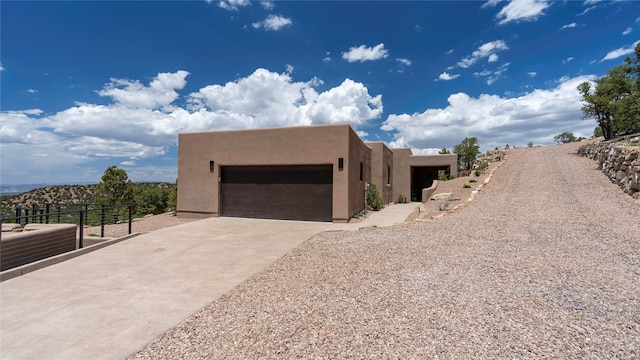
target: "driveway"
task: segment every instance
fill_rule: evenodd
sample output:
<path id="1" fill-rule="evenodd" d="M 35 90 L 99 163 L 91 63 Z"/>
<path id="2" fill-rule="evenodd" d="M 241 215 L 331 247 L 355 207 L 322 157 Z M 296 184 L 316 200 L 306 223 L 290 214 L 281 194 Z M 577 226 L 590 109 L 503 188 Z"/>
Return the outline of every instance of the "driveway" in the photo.
<path id="1" fill-rule="evenodd" d="M 126 357 L 142 347 L 181 321 L 235 287 L 317 233 L 328 230 L 356 230 L 363 227 L 392 225 L 403 221 L 419 204 L 391 205 L 358 224 L 343 224 L 234 218 L 212 218 L 188 223 L 144 234 L 90 253 L 0 283 L 1 307 L 1 359 L 110 359 Z"/>
<path id="2" fill-rule="evenodd" d="M 77 359 L 122 358 L 142 347 L 168 329 L 214 300 L 315 234 L 334 226 L 328 223 L 229 218 L 212 218 L 185 224 L 148 233 L 76 258 L 0 283 L 2 313 L 1 318 L 1 359 Z"/>

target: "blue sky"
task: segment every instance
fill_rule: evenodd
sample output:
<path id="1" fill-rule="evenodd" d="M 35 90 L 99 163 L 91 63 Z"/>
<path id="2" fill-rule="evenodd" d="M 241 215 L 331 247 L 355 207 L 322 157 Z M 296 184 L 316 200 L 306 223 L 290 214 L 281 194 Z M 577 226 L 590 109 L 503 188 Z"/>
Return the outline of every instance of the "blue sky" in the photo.
<path id="1" fill-rule="evenodd" d="M 416 154 L 431 153 L 443 147 L 451 148 L 466 137 L 477 136 L 482 150 L 508 145 L 552 144 L 554 135 L 568 130 L 579 136 L 591 136 L 596 123 L 582 118 L 576 85 L 604 75 L 607 70 L 622 63 L 640 37 L 640 1 L 566 1 L 528 0 L 498 1 L 420 1 L 398 2 L 372 1 L 223 1 L 58 2 L 1 2 L 0 89 L 0 184 L 97 182 L 110 164 L 124 168 L 134 181 L 175 181 L 177 174 L 177 133 L 188 132 L 337 123 L 350 123 L 365 141 L 384 141 L 391 147 L 411 147 Z"/>

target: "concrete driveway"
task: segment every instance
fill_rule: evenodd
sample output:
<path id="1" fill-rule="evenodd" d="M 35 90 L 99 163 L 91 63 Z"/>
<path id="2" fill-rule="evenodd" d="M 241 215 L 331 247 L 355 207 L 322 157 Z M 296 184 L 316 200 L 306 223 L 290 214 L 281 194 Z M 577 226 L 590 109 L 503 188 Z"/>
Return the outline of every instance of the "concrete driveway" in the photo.
<path id="1" fill-rule="evenodd" d="M 361 227 L 390 225 L 404 220 L 418 204 L 391 205 L 360 224 L 346 224 L 231 218 L 210 218 L 144 234 L 104 248 L 0 283 L 1 307 L 0 338 L 0 358 L 5 359 L 114 359 L 127 357 L 190 315 L 216 299 L 317 233 L 328 230 L 354 230 Z"/>

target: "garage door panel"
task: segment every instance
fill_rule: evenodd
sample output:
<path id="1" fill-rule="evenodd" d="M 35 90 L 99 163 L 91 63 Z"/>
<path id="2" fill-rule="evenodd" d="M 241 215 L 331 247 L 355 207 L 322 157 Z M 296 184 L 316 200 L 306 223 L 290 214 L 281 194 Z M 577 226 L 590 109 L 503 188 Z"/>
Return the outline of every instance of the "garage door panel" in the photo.
<path id="1" fill-rule="evenodd" d="M 223 167 L 223 177 L 221 187 L 221 207 L 223 216 L 295 220 L 324 221 L 332 221 L 332 194 L 333 190 L 331 165 L 326 166 L 272 167 Z M 290 183 L 292 180 L 305 183 Z M 279 183 L 268 183 L 274 181 Z"/>

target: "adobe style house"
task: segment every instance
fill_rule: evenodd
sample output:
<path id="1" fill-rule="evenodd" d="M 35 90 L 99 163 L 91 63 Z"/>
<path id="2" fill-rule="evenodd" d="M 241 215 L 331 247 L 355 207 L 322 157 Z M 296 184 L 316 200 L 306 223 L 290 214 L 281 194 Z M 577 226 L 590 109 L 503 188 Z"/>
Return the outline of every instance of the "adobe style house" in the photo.
<path id="1" fill-rule="evenodd" d="M 391 203 L 401 195 L 420 202 L 421 188 L 431 186 L 430 181 L 438 178 L 438 171 L 456 175 L 458 155 L 413 156 L 410 149 L 390 149 L 381 142 L 364 143 L 348 124 L 263 129 L 189 133 L 179 133 L 178 180 L 178 196 L 177 213 L 179 217 L 201 218 L 215 216 L 247 217 L 277 219 L 346 222 L 365 208 L 366 192 L 370 184 L 375 184 L 385 203 Z"/>

